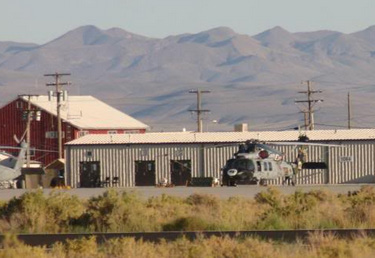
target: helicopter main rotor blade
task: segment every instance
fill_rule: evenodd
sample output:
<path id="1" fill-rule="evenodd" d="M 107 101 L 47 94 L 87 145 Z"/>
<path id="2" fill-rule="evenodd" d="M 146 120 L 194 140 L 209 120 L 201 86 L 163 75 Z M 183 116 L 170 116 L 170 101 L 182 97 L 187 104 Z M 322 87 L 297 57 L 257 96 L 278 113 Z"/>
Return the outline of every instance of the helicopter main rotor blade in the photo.
<path id="1" fill-rule="evenodd" d="M 6 152 L 2 151 L 0 151 L 0 154 L 14 159 L 16 159 L 18 158 Z"/>
<path id="2" fill-rule="evenodd" d="M 24 148 L 21 147 L 7 146 L 0 146 L 0 149 L 14 149 L 19 150 Z"/>
<path id="3" fill-rule="evenodd" d="M 284 145 L 297 146 L 295 145 L 302 146 L 314 146 L 331 147 L 343 147 L 345 146 L 334 144 L 330 144 L 318 143 L 300 142 L 271 142 L 273 143 L 268 143 L 266 144 L 273 145 Z"/>
<path id="4" fill-rule="evenodd" d="M 283 155 L 283 153 L 282 152 L 268 146 L 269 145 L 258 143 L 255 144 L 255 145 L 263 149 L 269 151 L 267 152 L 274 153 L 279 155 Z"/>
<path id="5" fill-rule="evenodd" d="M 6 146 L 0 146 L 0 149 L 13 149 L 17 150 L 26 149 L 26 147 L 22 147 Z M 53 152 L 57 153 L 58 151 L 51 150 L 39 149 L 29 148 L 33 151 L 48 152 Z"/>

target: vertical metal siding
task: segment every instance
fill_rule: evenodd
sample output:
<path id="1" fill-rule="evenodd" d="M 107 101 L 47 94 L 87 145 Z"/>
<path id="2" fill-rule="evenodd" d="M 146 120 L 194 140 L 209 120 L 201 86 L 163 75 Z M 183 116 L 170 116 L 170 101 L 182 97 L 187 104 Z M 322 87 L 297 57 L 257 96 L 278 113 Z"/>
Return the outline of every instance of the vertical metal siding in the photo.
<path id="1" fill-rule="evenodd" d="M 83 161 L 100 161 L 101 177 L 103 181 L 106 177 L 113 177 L 118 176 L 120 179 L 119 187 L 127 187 L 135 185 L 135 167 L 134 162 L 137 160 L 155 160 L 156 183 L 161 179 L 165 177 L 171 180 L 171 175 L 170 160 L 191 160 L 192 177 L 205 176 L 221 178 L 221 169 L 237 150 L 237 146 L 231 146 L 217 147 L 213 144 L 187 144 L 121 145 L 90 145 L 76 146 L 72 145 L 67 147 L 67 183 L 74 187 L 79 187 L 79 163 Z M 329 165 L 327 170 L 303 170 L 296 176 L 297 184 L 332 184 L 366 182 L 375 182 L 374 172 L 375 168 L 374 162 L 375 158 L 375 143 L 371 142 L 347 142 L 343 148 L 338 148 L 315 146 L 309 146 L 307 152 L 307 161 L 312 162 L 325 162 Z M 294 162 L 298 149 L 294 146 L 277 146 L 275 148 L 285 153 L 284 161 Z M 281 184 L 282 179 L 270 180 L 269 184 Z M 352 157 L 351 161 L 343 162 L 342 157 Z M 87 151 L 92 151 L 92 157 L 87 157 Z"/>
<path id="2" fill-rule="evenodd" d="M 374 165 L 375 151 L 375 146 L 373 142 L 349 142 L 343 145 L 343 148 L 331 148 L 329 157 L 330 157 L 329 163 L 330 183 L 334 184 L 351 183 L 371 183 L 375 182 L 375 169 Z M 343 159 L 349 157 L 353 159 L 349 161 Z"/>

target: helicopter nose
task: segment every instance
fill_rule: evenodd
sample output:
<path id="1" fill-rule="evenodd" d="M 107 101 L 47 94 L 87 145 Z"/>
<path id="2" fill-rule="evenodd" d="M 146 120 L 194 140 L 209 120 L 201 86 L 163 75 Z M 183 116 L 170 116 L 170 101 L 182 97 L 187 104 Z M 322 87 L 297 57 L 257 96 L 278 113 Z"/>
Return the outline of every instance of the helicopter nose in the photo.
<path id="1" fill-rule="evenodd" d="M 238 172 L 237 169 L 230 169 L 227 171 L 227 175 L 231 177 L 235 176 Z"/>

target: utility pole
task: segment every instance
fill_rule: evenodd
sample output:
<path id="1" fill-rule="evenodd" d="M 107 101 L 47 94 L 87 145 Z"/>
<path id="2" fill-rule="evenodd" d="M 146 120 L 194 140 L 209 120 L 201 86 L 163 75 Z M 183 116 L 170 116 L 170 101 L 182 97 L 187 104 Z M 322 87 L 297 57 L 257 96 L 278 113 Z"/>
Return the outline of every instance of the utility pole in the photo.
<path id="1" fill-rule="evenodd" d="M 189 93 L 193 93 L 197 94 L 197 109 L 193 110 L 188 110 L 191 112 L 197 113 L 197 124 L 198 132 L 203 132 L 203 121 L 201 115 L 203 113 L 207 113 L 211 111 L 209 110 L 205 110 L 201 109 L 201 94 L 204 93 L 209 93 L 212 91 L 196 89 L 198 90 L 190 90 Z"/>
<path id="2" fill-rule="evenodd" d="M 321 99 L 314 99 L 313 100 L 312 95 L 318 93 L 322 93 L 322 91 L 320 90 L 311 90 L 311 84 L 312 84 L 310 80 L 301 83 L 306 83 L 307 85 L 307 91 L 300 91 L 297 93 L 301 93 L 306 94 L 307 98 L 306 100 L 296 100 L 295 103 L 307 103 L 307 111 L 306 109 L 301 112 L 304 113 L 305 117 L 305 128 L 309 128 L 307 129 L 312 130 L 314 129 L 314 112 L 313 108 L 315 104 L 319 102 L 323 102 L 323 100 Z M 308 124 L 306 124 L 306 118 L 308 118 Z"/>
<path id="3" fill-rule="evenodd" d="M 347 96 L 348 106 L 348 129 L 351 129 L 351 104 L 350 97 L 350 93 L 349 91 Z"/>
<path id="4" fill-rule="evenodd" d="M 19 95 L 19 97 L 27 97 L 27 104 L 28 102 L 27 110 L 24 110 L 22 116 L 23 114 L 23 120 L 26 120 L 26 141 L 27 145 L 26 152 L 26 163 L 27 167 L 30 167 L 30 132 L 31 122 L 33 119 L 38 120 L 38 115 L 36 110 L 31 110 L 31 97 L 37 97 L 40 95 L 24 94 L 23 95 Z M 34 119 L 33 117 L 34 115 Z"/>
<path id="5" fill-rule="evenodd" d="M 45 74 L 44 76 L 54 77 L 55 78 L 55 82 L 51 83 L 47 83 L 46 86 L 54 86 L 55 88 L 54 96 L 56 96 L 57 101 L 57 120 L 58 126 L 57 130 L 58 146 L 58 155 L 60 160 L 63 156 L 62 143 L 62 131 L 61 114 L 60 112 L 61 104 L 62 86 L 72 84 L 69 82 L 60 82 L 60 78 L 63 76 L 69 76 L 72 74 L 68 73 L 57 73 L 57 72 L 53 74 Z"/>

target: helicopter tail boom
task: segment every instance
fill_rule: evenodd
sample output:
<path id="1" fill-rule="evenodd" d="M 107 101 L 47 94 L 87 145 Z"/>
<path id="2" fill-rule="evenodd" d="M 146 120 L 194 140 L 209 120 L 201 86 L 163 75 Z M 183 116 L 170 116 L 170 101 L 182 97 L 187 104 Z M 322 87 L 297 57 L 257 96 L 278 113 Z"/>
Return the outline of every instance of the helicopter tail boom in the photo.
<path id="1" fill-rule="evenodd" d="M 302 169 L 327 169 L 327 165 L 323 162 L 306 162 L 302 164 Z"/>

